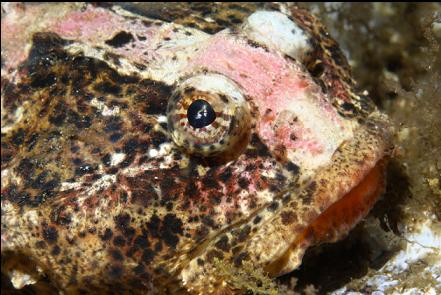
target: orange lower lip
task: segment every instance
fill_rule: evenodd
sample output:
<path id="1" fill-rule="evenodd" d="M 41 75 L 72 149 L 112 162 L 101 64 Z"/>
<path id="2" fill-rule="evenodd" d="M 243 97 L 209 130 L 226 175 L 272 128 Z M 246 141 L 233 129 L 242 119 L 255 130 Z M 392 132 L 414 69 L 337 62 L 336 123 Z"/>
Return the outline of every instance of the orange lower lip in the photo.
<path id="1" fill-rule="evenodd" d="M 382 192 L 384 185 L 384 165 L 383 161 L 379 161 L 369 172 L 361 182 L 339 200 L 333 204 L 321 214 L 299 235 L 282 257 L 267 266 L 265 269 L 270 275 L 280 275 L 280 271 L 287 265 L 290 253 L 299 247 L 304 247 L 305 249 L 311 245 L 319 244 L 325 242 L 333 242 L 338 240 L 345 234 L 361 219 L 365 217 Z"/>
<path id="2" fill-rule="evenodd" d="M 337 202 L 333 204 L 326 210 L 311 224 L 307 227 L 297 242 L 301 243 L 303 239 L 312 237 L 312 243 L 317 244 L 323 242 L 331 242 L 339 239 L 341 234 L 351 229 L 361 218 L 365 217 L 382 192 L 384 181 L 384 168 L 383 161 L 379 161 L 371 170 L 360 183 L 356 186 Z"/>

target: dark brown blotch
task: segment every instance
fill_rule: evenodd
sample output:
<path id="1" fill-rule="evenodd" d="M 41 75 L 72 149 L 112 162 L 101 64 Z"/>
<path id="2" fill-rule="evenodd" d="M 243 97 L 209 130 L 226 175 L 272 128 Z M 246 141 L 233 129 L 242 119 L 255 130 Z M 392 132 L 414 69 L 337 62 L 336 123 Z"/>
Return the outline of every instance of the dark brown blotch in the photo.
<path id="1" fill-rule="evenodd" d="M 125 46 L 127 43 L 135 41 L 134 40 L 134 38 L 132 34 L 124 31 L 122 31 L 118 33 L 110 39 L 105 41 L 106 44 L 113 47 L 117 48 Z"/>

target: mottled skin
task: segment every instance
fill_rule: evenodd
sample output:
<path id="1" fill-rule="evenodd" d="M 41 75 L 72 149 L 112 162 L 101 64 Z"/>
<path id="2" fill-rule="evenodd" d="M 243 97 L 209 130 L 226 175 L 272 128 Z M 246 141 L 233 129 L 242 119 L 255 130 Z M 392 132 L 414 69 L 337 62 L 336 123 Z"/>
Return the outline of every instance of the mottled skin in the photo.
<path id="1" fill-rule="evenodd" d="M 2 16 L 2 188 L 2 272 L 10 274 L 12 269 L 19 268 L 36 277 L 37 265 L 56 287 L 68 293 L 81 291 L 96 292 L 172 293 L 177 292 L 210 293 L 235 289 L 216 270 L 216 260 L 239 267 L 247 260 L 274 275 L 285 273 L 297 267 L 306 248 L 315 243 L 336 241 L 346 234 L 354 224 L 367 214 L 381 191 L 384 159 L 390 148 L 386 118 L 376 110 L 369 98 L 355 94 L 347 62 L 336 44 L 317 21 L 304 10 L 293 7 L 283 9 L 309 37 L 310 50 L 302 60 L 297 60 L 240 36 L 240 25 L 255 10 L 271 10 L 279 7 L 227 4 L 186 6 L 182 4 L 165 11 L 154 5 L 141 8 L 129 5 L 128 9 L 140 16 L 109 8 L 86 7 L 61 9 L 57 16 L 46 16 L 40 25 L 30 26 L 25 22 L 43 14 L 38 6 L 13 8 L 23 21 L 16 21 L 9 12 Z M 173 141 L 167 116 L 169 100 L 183 90 L 178 87 L 184 78 L 195 73 L 211 72 L 215 70 L 232 80 L 243 93 L 251 113 L 244 116 L 252 124 L 236 123 L 237 128 L 246 128 L 244 139 L 215 157 L 190 152 Z M 287 66 L 286 89 L 291 76 L 302 82 L 296 86 L 322 98 L 319 108 L 340 133 L 334 136 L 338 146 L 326 155 L 322 148 L 301 142 L 305 129 L 300 119 L 294 119 L 290 128 L 298 133 L 286 134 L 275 122 L 280 119 L 280 112 L 265 109 L 265 98 L 277 93 L 277 88 L 263 95 L 253 81 L 272 69 L 263 69 L 248 77 L 247 67 L 225 69 L 204 55 L 211 54 L 208 48 L 231 42 L 241 50 Z M 367 186 L 376 197 L 337 202 L 367 177 L 374 179 Z M 197 39 L 196 43 L 177 48 L 167 44 L 176 40 Z M 18 255 L 25 255 L 32 263 L 19 267 L 11 262 Z M 33 44 L 30 49 L 13 50 L 12 38 L 16 44 Z M 339 204 L 338 214 L 324 214 L 334 204 Z M 315 154 L 310 158 L 325 159 L 309 165 L 308 151 Z M 14 29 L 26 31 L 21 39 L 14 35 Z M 219 31 L 229 27 L 230 31 L 225 35 Z M 210 44 L 203 48 L 201 39 Z M 305 153 L 294 154 L 304 147 Z M 271 132 L 263 132 L 268 125 Z"/>

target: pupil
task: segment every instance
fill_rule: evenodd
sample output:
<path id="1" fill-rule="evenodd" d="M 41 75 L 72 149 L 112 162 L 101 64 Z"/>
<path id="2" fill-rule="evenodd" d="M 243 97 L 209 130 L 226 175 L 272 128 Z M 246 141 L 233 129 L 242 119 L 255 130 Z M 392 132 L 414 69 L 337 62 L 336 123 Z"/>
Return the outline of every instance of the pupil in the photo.
<path id="1" fill-rule="evenodd" d="M 216 118 L 216 114 L 211 106 L 208 102 L 204 100 L 198 99 L 191 103 L 187 111 L 187 118 L 190 125 L 195 128 L 202 128 L 207 126 L 211 124 Z"/>

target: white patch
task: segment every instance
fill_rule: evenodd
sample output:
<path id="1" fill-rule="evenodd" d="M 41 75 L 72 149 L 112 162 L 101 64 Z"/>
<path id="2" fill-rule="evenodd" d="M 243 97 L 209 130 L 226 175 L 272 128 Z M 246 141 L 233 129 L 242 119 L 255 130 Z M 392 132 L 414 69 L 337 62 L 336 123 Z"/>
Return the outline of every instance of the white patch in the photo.
<path id="1" fill-rule="evenodd" d="M 170 153 L 172 145 L 169 143 L 164 143 L 159 146 L 159 149 L 150 149 L 148 152 L 149 157 L 153 158 L 158 157 L 162 157 Z"/>
<path id="2" fill-rule="evenodd" d="M 100 111 L 103 116 L 115 116 L 119 114 L 120 112 L 120 108 L 117 106 L 110 108 L 103 102 L 99 101 L 97 98 L 93 98 L 91 101 L 91 105 L 95 107 Z"/>
<path id="3" fill-rule="evenodd" d="M 158 123 L 167 123 L 168 121 L 166 116 L 161 115 L 160 117 L 159 115 L 157 119 Z"/>
<path id="4" fill-rule="evenodd" d="M 382 271 L 386 270 L 385 271 L 397 273 L 402 272 L 408 269 L 410 264 L 415 262 L 436 251 L 439 253 L 439 249 L 441 248 L 441 236 L 437 234 L 430 228 L 429 223 L 431 222 L 427 222 L 423 224 L 420 231 L 416 233 L 411 233 L 405 236 L 408 242 L 405 249 L 402 250 L 382 268 Z"/>
<path id="5" fill-rule="evenodd" d="M 25 217 L 28 222 L 33 225 L 37 225 L 39 224 L 39 220 L 40 218 L 37 210 L 30 210 L 32 211 L 28 211 L 25 215 Z"/>
<path id="6" fill-rule="evenodd" d="M 60 191 L 64 191 L 72 189 L 78 189 L 81 185 L 81 183 L 77 182 L 62 182 L 61 185 L 61 187 Z"/>
<path id="7" fill-rule="evenodd" d="M 9 175 L 10 170 L 8 169 L 6 169 L 1 171 L 1 186 L 2 188 L 7 186 L 9 184 L 10 178 L 6 176 L 10 176 Z"/>
<path id="8" fill-rule="evenodd" d="M 38 281 L 38 277 L 34 275 L 28 274 L 20 270 L 13 270 L 8 274 L 11 280 L 11 282 L 15 289 L 20 289 L 27 285 L 31 285 L 36 283 Z"/>
<path id="9" fill-rule="evenodd" d="M 306 127 L 304 127 L 309 133 L 304 140 L 314 143 L 309 149 L 311 149 L 311 153 L 298 149 L 288 149 L 288 158 L 306 170 L 312 170 L 330 161 L 335 151 L 344 141 L 353 137 L 353 133 L 351 121 L 339 127 L 329 116 L 323 116 L 323 107 L 317 103 L 318 99 L 314 97 L 314 93 L 306 92 L 305 95 L 300 95 L 294 99 L 290 98 L 287 101 L 286 110 L 296 115 L 298 119 Z M 312 152 L 313 149 L 318 151 Z"/>
<path id="10" fill-rule="evenodd" d="M 248 192 L 245 190 L 241 190 L 241 191 L 238 196 L 235 197 L 238 198 L 238 204 L 240 208 L 240 211 L 246 216 L 250 215 L 249 204 Z"/>
<path id="11" fill-rule="evenodd" d="M 149 157 L 153 158 L 157 157 L 159 153 L 157 149 L 150 149 L 148 152 Z"/>
<path id="12" fill-rule="evenodd" d="M 111 157 L 111 161 L 110 165 L 112 166 L 115 166 L 122 162 L 125 159 L 126 155 L 125 153 L 115 153 L 114 154 L 113 153 Z"/>
<path id="13" fill-rule="evenodd" d="M 274 11 L 258 11 L 249 16 L 242 28 L 242 32 L 251 40 L 268 47 L 279 51 L 297 60 L 302 61 L 305 55 L 312 48 L 308 42 L 308 37 L 304 31 L 296 24 L 288 18 L 288 16 L 280 12 Z"/>
<path id="14" fill-rule="evenodd" d="M 376 288 L 376 292 L 380 291 L 382 292 L 399 284 L 399 280 L 391 280 L 390 276 L 384 275 L 378 275 L 371 278 L 367 281 L 367 285 Z"/>
<path id="15" fill-rule="evenodd" d="M 103 190 L 109 187 L 114 183 L 116 182 L 116 175 L 105 175 L 103 176 L 95 182 L 92 185 L 88 190 L 88 194 L 89 196 L 95 194 L 97 191 L 102 190 Z"/>
<path id="16" fill-rule="evenodd" d="M 357 292 L 353 291 L 349 291 L 348 292 L 347 287 L 344 287 L 331 293 L 329 294 L 336 295 L 362 295 L 364 294 Z"/>
<path id="17" fill-rule="evenodd" d="M 23 106 L 19 106 L 15 111 L 13 115 L 13 120 L 14 120 L 13 124 L 3 126 L 2 124 L 1 131 L 3 133 L 7 133 L 11 131 L 23 118 L 24 107 Z M 2 117 L 6 117 L 7 114 L 4 114 L 3 111 L 5 108 L 3 106 L 3 101 L 2 99 Z"/>

